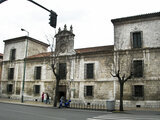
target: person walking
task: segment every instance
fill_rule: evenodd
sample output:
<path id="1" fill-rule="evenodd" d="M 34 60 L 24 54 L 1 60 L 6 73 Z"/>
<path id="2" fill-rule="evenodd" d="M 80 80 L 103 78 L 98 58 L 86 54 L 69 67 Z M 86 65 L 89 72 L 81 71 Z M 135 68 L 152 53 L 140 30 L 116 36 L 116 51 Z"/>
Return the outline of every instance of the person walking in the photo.
<path id="1" fill-rule="evenodd" d="M 64 101 L 64 97 L 62 96 L 61 95 L 59 107 L 60 108 L 64 107 L 63 106 Z"/>
<path id="2" fill-rule="evenodd" d="M 44 101 L 46 104 L 47 97 L 46 93 L 44 93 Z"/>
<path id="3" fill-rule="evenodd" d="M 44 102 L 44 91 L 42 94 L 42 102 Z"/>
<path id="4" fill-rule="evenodd" d="M 49 101 L 49 95 L 50 94 L 46 93 L 46 105 Z"/>
<path id="5" fill-rule="evenodd" d="M 49 95 L 49 105 L 51 103 L 51 99 L 52 99 Z"/>

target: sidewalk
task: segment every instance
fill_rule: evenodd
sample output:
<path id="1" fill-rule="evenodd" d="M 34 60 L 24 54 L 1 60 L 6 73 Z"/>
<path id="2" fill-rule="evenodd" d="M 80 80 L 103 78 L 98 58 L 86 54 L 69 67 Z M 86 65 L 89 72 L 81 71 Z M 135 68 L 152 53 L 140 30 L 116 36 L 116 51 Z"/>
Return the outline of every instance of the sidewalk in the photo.
<path id="1" fill-rule="evenodd" d="M 46 104 L 41 102 L 35 101 L 25 101 L 25 99 L 23 103 L 21 103 L 21 100 L 10 99 L 4 98 L 0 98 L 0 103 L 6 103 L 15 104 L 26 105 L 31 106 L 44 107 L 51 107 L 49 108 L 53 107 L 53 106 L 52 102 L 51 104 Z"/>
<path id="2" fill-rule="evenodd" d="M 44 107 L 53 108 L 53 104 L 52 103 L 50 104 L 46 104 L 41 102 L 35 101 L 25 101 L 25 99 L 23 103 L 21 103 L 21 100 L 10 99 L 4 98 L 0 98 L 0 103 L 6 103 L 15 104 L 26 105 L 31 106 Z M 124 107 L 124 111 L 156 111 L 160 112 L 160 108 L 128 108 Z M 114 113 L 118 113 L 121 112 L 117 109 L 120 109 L 116 107 L 115 109 L 117 110 L 112 112 Z"/>
<path id="3" fill-rule="evenodd" d="M 137 107 L 133 108 L 125 108 L 124 106 L 124 111 L 159 111 L 160 113 L 160 108 L 135 108 Z M 115 109 L 118 111 L 119 108 Z M 116 112 L 116 111 L 115 110 L 115 112 Z"/>

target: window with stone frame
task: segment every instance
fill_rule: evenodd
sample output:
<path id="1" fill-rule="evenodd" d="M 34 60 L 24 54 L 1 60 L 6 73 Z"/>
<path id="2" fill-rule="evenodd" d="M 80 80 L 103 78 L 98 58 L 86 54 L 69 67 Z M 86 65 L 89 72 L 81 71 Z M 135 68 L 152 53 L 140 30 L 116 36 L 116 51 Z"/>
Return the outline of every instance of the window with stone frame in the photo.
<path id="1" fill-rule="evenodd" d="M 134 32 L 130 35 L 132 35 L 132 48 L 142 48 L 142 32 Z"/>
<path id="2" fill-rule="evenodd" d="M 141 60 L 134 60 L 133 63 L 133 76 L 136 78 L 143 77 L 143 61 Z"/>
<path id="3" fill-rule="evenodd" d="M 41 78 L 41 66 L 37 66 L 36 68 L 35 66 L 35 78 L 36 80 L 40 80 Z"/>
<path id="4" fill-rule="evenodd" d="M 7 84 L 7 93 L 10 94 L 13 92 L 13 85 L 11 84 Z"/>
<path id="5" fill-rule="evenodd" d="M 94 96 L 93 93 L 93 88 L 95 87 L 91 86 L 84 86 L 84 96 L 87 97 L 93 97 Z"/>
<path id="6" fill-rule="evenodd" d="M 8 71 L 8 78 L 9 80 L 13 80 L 14 78 L 14 68 L 9 68 Z"/>
<path id="7" fill-rule="evenodd" d="M 144 85 L 134 85 L 133 88 L 133 97 L 139 98 L 143 98 L 144 96 Z"/>
<path id="8" fill-rule="evenodd" d="M 86 63 L 84 67 L 85 71 L 84 69 L 84 75 L 85 79 L 94 79 L 94 63 L 88 63 L 87 64 Z"/>
<path id="9" fill-rule="evenodd" d="M 40 94 L 40 85 L 34 85 L 34 94 Z"/>
<path id="10" fill-rule="evenodd" d="M 15 60 L 16 56 L 16 49 L 11 49 L 10 54 L 10 60 Z"/>
<path id="11" fill-rule="evenodd" d="M 66 63 L 59 63 L 59 71 L 60 79 L 66 79 L 67 72 Z"/>

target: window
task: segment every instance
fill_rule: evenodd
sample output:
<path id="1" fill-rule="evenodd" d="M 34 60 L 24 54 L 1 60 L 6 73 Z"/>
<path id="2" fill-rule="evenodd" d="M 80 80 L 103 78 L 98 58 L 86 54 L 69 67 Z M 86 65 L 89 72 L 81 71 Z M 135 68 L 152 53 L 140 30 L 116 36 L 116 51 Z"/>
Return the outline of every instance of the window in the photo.
<path id="1" fill-rule="evenodd" d="M 60 63 L 59 66 L 59 71 L 60 79 L 66 79 L 66 63 Z"/>
<path id="2" fill-rule="evenodd" d="M 134 48 L 141 48 L 142 46 L 142 32 L 135 32 L 133 33 L 132 33 L 133 47 Z"/>
<path id="3" fill-rule="evenodd" d="M 14 78 L 14 68 L 9 68 L 8 73 L 8 78 L 9 80 L 13 80 Z"/>
<path id="4" fill-rule="evenodd" d="M 17 49 L 11 49 L 10 54 L 10 60 L 15 60 L 16 50 Z"/>
<path id="5" fill-rule="evenodd" d="M 12 84 L 8 84 L 7 87 L 7 93 L 12 93 L 13 89 L 13 85 Z"/>
<path id="6" fill-rule="evenodd" d="M 94 64 L 92 63 L 87 63 L 89 64 L 85 64 L 85 79 L 93 79 L 94 77 Z"/>
<path id="7" fill-rule="evenodd" d="M 40 94 L 40 85 L 34 85 L 34 94 Z"/>
<path id="8" fill-rule="evenodd" d="M 87 96 L 93 96 L 93 86 L 85 86 L 84 89 L 84 95 Z"/>
<path id="9" fill-rule="evenodd" d="M 41 79 L 41 66 L 37 66 L 39 67 L 35 67 L 35 79 L 37 80 Z"/>
<path id="10" fill-rule="evenodd" d="M 139 77 L 143 77 L 143 61 L 141 60 L 136 60 L 134 61 L 133 62 L 133 68 L 134 68 L 133 72 L 133 76 L 138 78 Z"/>
<path id="11" fill-rule="evenodd" d="M 133 96 L 136 97 L 144 97 L 144 86 L 142 85 L 135 85 L 133 89 L 134 89 L 134 91 Z"/>

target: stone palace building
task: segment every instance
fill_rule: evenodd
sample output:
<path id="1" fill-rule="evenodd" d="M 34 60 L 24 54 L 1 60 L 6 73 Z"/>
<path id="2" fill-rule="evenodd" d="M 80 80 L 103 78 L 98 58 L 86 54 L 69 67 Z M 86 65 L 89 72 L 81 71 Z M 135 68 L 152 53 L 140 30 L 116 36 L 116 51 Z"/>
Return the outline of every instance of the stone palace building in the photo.
<path id="1" fill-rule="evenodd" d="M 133 71 L 133 77 L 124 84 L 124 106 L 131 107 L 160 107 L 160 12 L 153 13 L 140 15 L 121 18 L 111 20 L 114 26 L 114 45 L 94 47 L 78 49 L 74 49 L 74 34 L 71 26 L 69 31 L 65 25 L 63 30 L 59 29 L 58 33 L 55 35 L 56 41 L 56 49 L 58 52 L 58 63 L 56 60 L 57 71 L 61 76 L 59 87 L 58 99 L 62 96 L 72 100 L 72 102 L 90 104 L 100 103 L 105 105 L 107 100 L 115 100 L 117 106 L 119 102 L 119 86 L 118 79 L 112 76 L 118 69 L 122 75 L 126 74 L 126 78 Z M 1 88 L 1 97 L 8 97 L 14 99 L 21 99 L 23 84 L 24 86 L 24 100 L 34 100 L 36 99 L 40 101 L 42 92 L 47 92 L 53 99 L 55 92 L 55 77 L 52 71 L 51 64 L 53 59 L 52 52 L 47 52 L 49 45 L 33 38 L 26 36 L 4 40 L 5 45 L 2 65 Z"/>

